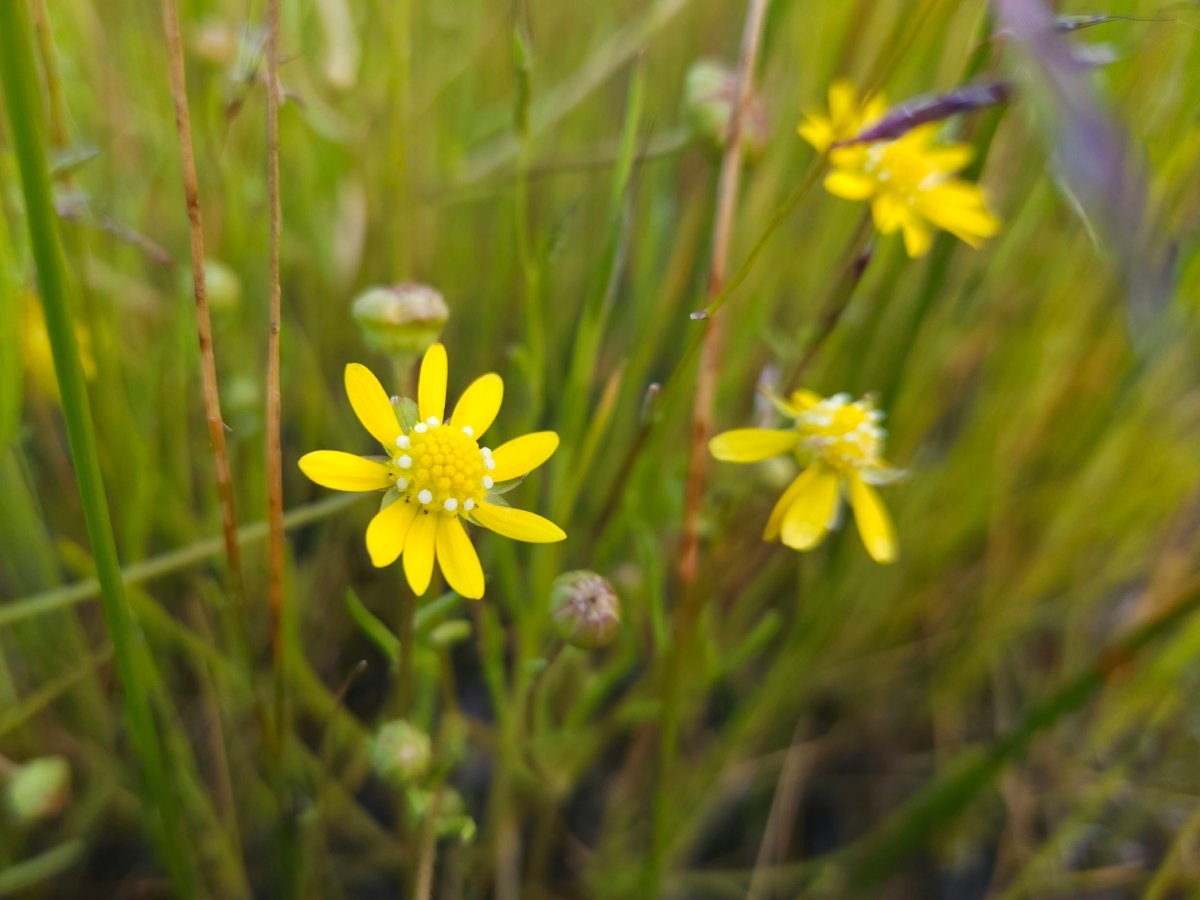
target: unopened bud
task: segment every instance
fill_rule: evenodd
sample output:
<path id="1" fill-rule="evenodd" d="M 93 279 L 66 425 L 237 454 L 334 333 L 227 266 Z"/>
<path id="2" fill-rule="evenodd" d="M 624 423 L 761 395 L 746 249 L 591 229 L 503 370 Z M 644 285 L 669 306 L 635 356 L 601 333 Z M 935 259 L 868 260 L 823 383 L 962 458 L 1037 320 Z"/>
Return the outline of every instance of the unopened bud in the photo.
<path id="1" fill-rule="evenodd" d="M 593 649 L 607 645 L 615 635 L 620 625 L 620 602 L 610 583 L 597 573 L 586 570 L 577 570 L 560 575 L 552 585 L 551 615 L 555 626 L 562 639 L 570 645 L 584 649 Z"/>
<path id="2" fill-rule="evenodd" d="M 35 759 L 16 768 L 9 778 L 6 792 L 8 806 L 18 822 L 29 824 L 52 817 L 62 810 L 70 796 L 71 769 L 66 759 L 59 756 L 52 756 Z"/>
<path id="3" fill-rule="evenodd" d="M 684 93 L 684 111 L 695 136 L 718 152 L 724 150 L 737 100 L 737 72 L 728 66 L 716 60 L 700 60 L 693 64 L 686 75 Z M 752 164 L 761 157 L 770 135 L 770 121 L 766 104 L 758 94 L 751 92 L 747 98 L 742 116 L 741 135 L 741 149 L 745 161 Z"/>
<path id="4" fill-rule="evenodd" d="M 207 259 L 204 264 L 208 300 L 211 310 L 219 313 L 237 308 L 242 296 L 242 283 L 240 277 L 232 268 L 221 262 L 213 259 Z"/>
<path id="5" fill-rule="evenodd" d="M 431 741 L 426 733 L 405 720 L 396 720 L 383 726 L 374 739 L 371 751 L 372 763 L 376 772 L 384 779 L 396 785 L 406 785 L 421 777 L 428 769 L 432 755 Z"/>
<path id="6" fill-rule="evenodd" d="M 418 357 L 437 341 L 449 317 L 449 309 L 442 295 L 431 287 L 415 283 L 402 283 L 394 286 L 371 288 L 359 295 L 353 303 L 352 314 L 361 329 L 365 341 L 371 348 L 392 356 Z"/>

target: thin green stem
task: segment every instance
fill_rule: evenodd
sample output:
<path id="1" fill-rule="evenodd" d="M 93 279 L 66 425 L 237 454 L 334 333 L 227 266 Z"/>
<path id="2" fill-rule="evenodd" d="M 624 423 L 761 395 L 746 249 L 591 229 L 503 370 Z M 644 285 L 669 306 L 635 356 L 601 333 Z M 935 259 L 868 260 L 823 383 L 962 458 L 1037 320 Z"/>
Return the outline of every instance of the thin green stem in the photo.
<path id="1" fill-rule="evenodd" d="M 42 117 L 37 96 L 38 75 L 34 59 L 31 31 L 22 0 L 0 0 L 0 32 L 6 36 L 0 67 L 10 123 L 10 136 L 19 166 L 31 244 L 72 457 L 87 530 L 96 563 L 105 620 L 112 641 L 130 739 L 158 820 L 150 829 L 156 835 L 178 896 L 193 897 L 195 881 L 187 851 L 180 808 L 167 774 L 164 750 L 153 718 L 149 689 L 139 654 L 146 652 L 126 596 L 105 489 L 103 484 L 85 378 L 76 343 L 75 326 L 69 302 L 66 269 L 58 236 L 56 215 L 41 130 Z"/>

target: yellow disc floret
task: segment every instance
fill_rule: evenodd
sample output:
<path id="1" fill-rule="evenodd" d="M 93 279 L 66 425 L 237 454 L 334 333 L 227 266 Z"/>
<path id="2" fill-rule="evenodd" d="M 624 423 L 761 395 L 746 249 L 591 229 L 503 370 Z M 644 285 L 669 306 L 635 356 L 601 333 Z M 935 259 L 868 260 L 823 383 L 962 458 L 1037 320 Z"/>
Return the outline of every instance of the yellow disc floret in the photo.
<path id="1" fill-rule="evenodd" d="M 840 394 L 823 400 L 801 413 L 796 420 L 796 428 L 800 435 L 800 441 L 797 448 L 800 453 L 821 461 L 836 471 L 846 474 L 854 470 L 880 466 L 885 433 L 878 423 L 882 418 L 882 413 L 875 409 L 869 397 L 851 403 L 848 395 Z"/>
<path id="2" fill-rule="evenodd" d="M 391 461 L 398 491 L 429 509 L 459 514 L 467 514 L 484 500 L 494 483 L 488 472 L 494 467 L 490 449 L 480 447 L 469 428 L 457 428 L 431 417 L 397 439 L 397 450 Z"/>

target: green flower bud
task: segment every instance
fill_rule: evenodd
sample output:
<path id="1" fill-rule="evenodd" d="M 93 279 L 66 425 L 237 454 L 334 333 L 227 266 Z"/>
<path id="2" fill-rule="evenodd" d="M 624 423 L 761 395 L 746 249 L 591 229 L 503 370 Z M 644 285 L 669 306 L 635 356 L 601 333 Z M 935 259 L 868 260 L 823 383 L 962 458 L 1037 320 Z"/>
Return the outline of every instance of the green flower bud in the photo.
<path id="1" fill-rule="evenodd" d="M 205 275 L 209 305 L 213 312 L 219 313 L 235 309 L 240 302 L 243 289 L 241 279 L 233 269 L 221 262 L 213 259 L 207 259 L 204 264 Z"/>
<path id="2" fill-rule="evenodd" d="M 560 575 L 553 583 L 551 597 L 551 616 L 557 632 L 566 643 L 584 649 L 594 649 L 607 645 L 614 637 L 620 625 L 620 602 L 610 583 L 597 573 L 586 570 L 577 570 Z"/>
<path id="3" fill-rule="evenodd" d="M 353 303 L 352 314 L 361 329 L 364 340 L 371 348 L 389 355 L 416 358 L 437 341 L 449 316 L 449 309 L 441 294 L 431 287 L 415 283 L 402 283 L 394 286 L 370 288 L 358 296 Z"/>
<path id="4" fill-rule="evenodd" d="M 410 784 L 421 777 L 428 770 L 432 756 L 431 740 L 427 734 L 405 720 L 396 720 L 383 726 L 374 738 L 371 749 L 372 763 L 377 775 L 398 786 Z"/>
<path id="5" fill-rule="evenodd" d="M 684 111 L 694 135 L 716 152 L 723 152 L 737 98 L 737 75 L 735 70 L 721 62 L 713 60 L 699 60 L 691 66 L 686 76 L 684 91 Z M 746 162 L 752 164 L 762 156 L 770 135 L 770 120 L 766 105 L 760 96 L 752 91 L 748 97 L 742 118 L 741 149 Z"/>
<path id="6" fill-rule="evenodd" d="M 67 760 L 59 755 L 35 759 L 18 767 L 10 776 L 7 787 L 7 804 L 17 821 L 24 824 L 30 824 L 52 817 L 62 810 L 70 796 L 71 770 Z"/>

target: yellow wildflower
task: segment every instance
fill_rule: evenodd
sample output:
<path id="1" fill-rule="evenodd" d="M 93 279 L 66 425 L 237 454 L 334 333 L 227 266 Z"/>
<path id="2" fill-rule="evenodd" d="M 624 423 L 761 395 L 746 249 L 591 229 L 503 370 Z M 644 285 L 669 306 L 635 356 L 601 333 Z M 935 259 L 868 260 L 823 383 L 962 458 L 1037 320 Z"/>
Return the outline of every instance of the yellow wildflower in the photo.
<path id="1" fill-rule="evenodd" d="M 798 550 L 808 550 L 818 545 L 839 520 L 842 494 L 847 495 L 866 549 L 876 562 L 891 563 L 898 555 L 892 522 L 874 487 L 894 480 L 901 474 L 882 459 L 886 431 L 880 425 L 883 415 L 869 397 L 853 402 L 844 393 L 825 399 L 810 391 L 799 390 L 785 400 L 776 400 L 777 408 L 796 423 L 791 429 L 737 429 L 716 435 L 709 444 L 712 455 L 722 461 L 750 463 L 791 452 L 803 468 L 774 506 L 764 532 L 764 540 L 782 539 L 783 544 Z"/>
<path id="2" fill-rule="evenodd" d="M 1000 220 L 989 210 L 984 192 L 978 185 L 954 176 L 969 163 L 974 152 L 969 145 L 937 143 L 938 125 L 920 125 L 894 140 L 832 147 L 835 142 L 851 139 L 879 119 L 886 108 L 880 95 L 865 103 L 858 100 L 852 87 L 841 81 L 830 90 L 830 117 L 809 114 L 799 133 L 821 152 L 828 151 L 832 168 L 824 182 L 826 189 L 836 196 L 852 200 L 870 201 L 873 220 L 882 234 L 902 232 L 908 256 L 915 258 L 929 252 L 935 227 L 949 232 L 976 249 L 1000 230 Z"/>
<path id="3" fill-rule="evenodd" d="M 368 458 L 338 451 L 311 451 L 298 462 L 303 472 L 316 483 L 339 491 L 385 491 L 382 506 L 367 528 L 366 543 L 373 564 L 382 568 L 403 555 L 404 574 L 415 594 L 424 595 L 431 580 L 435 557 L 449 586 L 464 597 L 478 599 L 484 594 L 484 575 L 463 522 L 480 525 L 514 540 L 542 543 L 563 540 L 566 534 L 551 522 L 531 512 L 510 508 L 497 498 L 505 483 L 518 479 L 546 461 L 558 447 L 558 436 L 552 432 L 536 432 L 509 441 L 492 450 L 478 443 L 495 418 L 502 403 L 503 381 L 494 372 L 476 379 L 462 395 L 448 420 L 445 415 L 448 356 L 442 344 L 433 344 L 423 357 L 418 384 L 417 420 L 403 425 L 391 400 L 375 376 L 362 364 L 347 365 L 344 380 L 349 401 L 362 424 L 385 448 L 386 458 Z"/>

